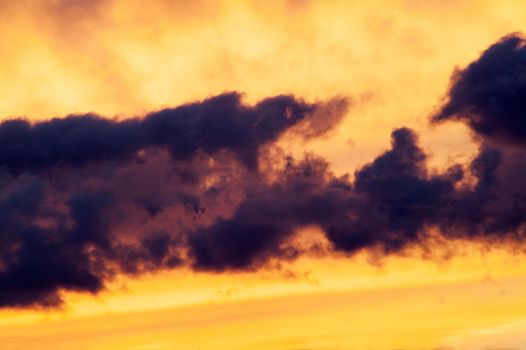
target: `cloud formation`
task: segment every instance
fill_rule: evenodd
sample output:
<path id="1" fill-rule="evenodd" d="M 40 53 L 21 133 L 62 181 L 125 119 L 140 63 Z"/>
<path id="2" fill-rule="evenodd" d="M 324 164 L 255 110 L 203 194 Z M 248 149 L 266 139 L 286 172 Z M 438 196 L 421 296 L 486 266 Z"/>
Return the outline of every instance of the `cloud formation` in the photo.
<path id="1" fill-rule="evenodd" d="M 226 93 L 205 100 L 151 113 L 142 118 L 119 121 L 92 115 L 71 116 L 33 123 L 20 119 L 3 121 L 0 125 L 0 220 L 0 306 L 55 306 L 61 303 L 59 290 L 96 292 L 103 288 L 105 280 L 118 273 L 136 274 L 148 270 L 174 267 L 182 264 L 183 241 L 186 232 L 228 213 L 242 198 L 241 176 L 256 178 L 260 148 L 277 140 L 282 133 L 296 125 L 308 138 L 312 132 L 323 133 L 328 127 L 324 124 L 319 131 L 315 122 L 318 117 L 316 111 L 330 110 L 335 121 L 345 113 L 347 103 L 340 98 L 337 111 L 333 104 L 309 104 L 289 96 L 279 96 L 266 99 L 253 106 L 243 104 L 239 93 Z"/>
<path id="2" fill-rule="evenodd" d="M 411 246 L 427 246 L 436 232 L 444 239 L 467 239 L 499 245 L 523 242 L 526 219 L 526 186 L 520 177 L 526 170 L 526 153 L 521 142 L 522 101 L 526 101 L 526 91 L 521 90 L 521 76 L 511 79 L 526 63 L 520 36 L 512 35 L 502 39 L 466 68 L 455 73 L 447 100 L 434 121 L 453 119 L 464 121 L 478 134 L 480 153 L 467 164 L 457 164 L 440 173 L 428 171 L 425 154 L 414 131 L 403 127 L 392 131 L 390 148 L 356 171 L 353 178 L 333 174 L 327 161 L 310 153 L 299 160 L 264 151 L 288 131 L 310 138 L 325 134 L 340 121 L 348 103 L 342 98 L 312 105 L 288 95 L 268 98 L 251 107 L 243 104 L 238 93 L 227 93 L 206 100 L 152 113 L 140 118 L 117 121 L 92 115 L 72 116 L 32 124 L 23 120 L 8 120 L 0 125 L 0 307 L 48 307 L 61 305 L 60 292 L 69 290 L 96 293 L 114 276 L 187 266 L 200 271 L 226 272 L 234 270 L 252 270 L 264 267 L 271 261 L 293 260 L 302 254 L 317 253 L 352 255 L 359 251 L 373 249 L 384 254 L 396 254 Z M 297 232 L 306 227 L 317 227 L 329 245 L 298 245 L 293 242 Z"/>
<path id="3" fill-rule="evenodd" d="M 494 244 L 501 244 L 503 238 L 520 242 L 524 239 L 526 218 L 526 189 L 520 177 L 526 170 L 526 85 L 526 40 L 521 33 L 513 33 L 505 36 L 482 53 L 480 57 L 463 69 L 459 69 L 453 74 L 447 98 L 443 106 L 432 118 L 432 122 L 436 123 L 452 120 L 464 122 L 471 128 L 480 143 L 479 154 L 468 167 L 477 180 L 475 187 L 469 191 L 463 191 L 461 196 L 448 204 L 451 209 L 443 218 L 442 230 L 454 223 L 460 225 L 474 237 L 482 235 L 491 239 Z"/>
<path id="4" fill-rule="evenodd" d="M 463 69 L 457 70 L 452 76 L 450 89 L 445 103 L 437 114 L 431 119 L 435 122 L 449 120 L 460 120 L 465 122 L 481 137 L 501 140 L 507 142 L 513 142 L 526 143 L 526 40 L 522 34 L 514 33 L 504 37 L 484 51 L 480 58 Z"/>
<path id="5" fill-rule="evenodd" d="M 211 155 L 221 150 L 231 150 L 247 167 L 256 168 L 259 147 L 278 138 L 282 132 L 299 122 L 316 109 L 315 105 L 296 100 L 291 96 L 278 96 L 264 100 L 253 106 L 242 105 L 240 94 L 233 92 L 213 97 L 197 103 L 192 103 L 152 113 L 142 118 L 114 121 L 94 115 L 75 115 L 32 124 L 23 119 L 3 121 L 0 125 L 0 164 L 16 173 L 35 170 L 41 170 L 61 164 L 80 166 L 93 162 L 108 160 L 123 161 L 136 156 L 137 152 L 150 148 L 167 148 L 175 159 L 189 159 L 198 151 Z"/>

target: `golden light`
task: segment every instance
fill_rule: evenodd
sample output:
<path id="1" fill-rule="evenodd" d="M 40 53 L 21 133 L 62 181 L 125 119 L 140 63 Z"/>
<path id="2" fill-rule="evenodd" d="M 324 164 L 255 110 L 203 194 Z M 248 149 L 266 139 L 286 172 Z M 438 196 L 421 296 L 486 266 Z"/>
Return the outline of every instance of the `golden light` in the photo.
<path id="1" fill-rule="evenodd" d="M 309 151 L 327 158 L 336 174 L 351 173 L 389 147 L 389 135 L 394 127 L 409 126 L 418 131 L 423 148 L 429 153 L 431 171 L 470 159 L 478 148 L 465 125 L 429 126 L 428 117 L 444 96 L 454 67 L 463 67 L 504 34 L 526 29 L 526 1 L 431 1 L 409 0 L 385 1 L 151 1 L 101 0 L 92 2 L 51 0 L 1 2 L 3 19 L 0 23 L 0 115 L 5 118 L 24 116 L 36 121 L 76 113 L 94 112 L 112 118 L 125 118 L 232 90 L 243 92 L 245 100 L 250 103 L 279 94 L 292 94 L 310 101 L 322 101 L 337 96 L 347 96 L 352 102 L 344 121 L 327 136 L 305 142 L 289 134 L 278 142 L 283 149 L 297 156 Z M 211 274 L 179 269 L 132 278 L 118 276 L 99 296 L 66 293 L 64 310 L 0 310 L 0 349 L 198 349 L 202 350 L 269 349 L 383 349 L 517 347 L 524 345 L 526 262 L 523 255 L 498 248 L 490 250 L 458 241 L 455 255 L 445 258 L 422 259 L 420 251 L 376 260 L 368 252 L 352 257 L 303 258 L 275 269 L 247 273 Z"/>

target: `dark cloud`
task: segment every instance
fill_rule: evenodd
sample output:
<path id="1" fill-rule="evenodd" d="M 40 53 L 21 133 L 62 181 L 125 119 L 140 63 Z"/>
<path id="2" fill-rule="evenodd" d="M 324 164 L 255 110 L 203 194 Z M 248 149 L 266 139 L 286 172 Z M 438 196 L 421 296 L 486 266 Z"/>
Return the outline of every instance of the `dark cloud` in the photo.
<path id="1" fill-rule="evenodd" d="M 332 174 L 325 160 L 310 155 L 299 162 L 291 159 L 272 183 L 259 183 L 248 188 L 246 197 L 231 215 L 187 234 L 191 262 L 196 269 L 218 271 L 259 268 L 271 259 L 284 260 L 292 259 L 310 251 L 287 244 L 301 228 L 317 226 L 330 244 L 329 249 L 351 255 L 363 249 L 373 249 L 384 254 L 399 253 L 412 246 L 427 247 L 437 229 L 445 239 L 467 239 L 496 245 L 513 244 L 523 241 L 526 222 L 526 185 L 522 185 L 520 177 L 526 170 L 526 154 L 517 150 L 508 152 L 482 145 L 479 154 L 467 166 L 455 165 L 441 173 L 428 173 L 426 162 L 426 155 L 418 145 L 416 134 L 411 129 L 401 128 L 393 131 L 391 148 L 355 172 L 355 180 L 351 182 L 347 176 L 337 177 Z"/>
<path id="2" fill-rule="evenodd" d="M 287 259 L 295 257 L 302 252 L 287 245 L 287 240 L 302 227 L 314 226 L 319 227 L 336 250 L 351 254 L 363 249 L 380 247 L 384 252 L 396 252 L 408 245 L 417 243 L 426 225 L 434 222 L 436 211 L 455 191 L 454 186 L 462 177 L 459 168 L 438 176 L 428 176 L 425 165 L 425 155 L 416 143 L 416 136 L 413 131 L 404 128 L 395 130 L 392 135 L 392 149 L 382 154 L 373 162 L 358 170 L 353 183 L 346 177 L 335 177 L 330 171 L 327 163 L 322 159 L 311 156 L 300 162 L 295 162 L 291 159 L 276 181 L 270 185 L 259 186 L 250 189 L 246 199 L 230 218 L 219 220 L 213 224 L 189 235 L 190 250 L 195 268 L 214 270 L 255 268 L 271 258 Z"/>
<path id="3" fill-rule="evenodd" d="M 457 190 L 455 197 L 449 199 L 440 210 L 441 229 L 448 237 L 463 234 L 467 237 L 475 239 L 483 238 L 491 241 L 496 245 L 501 245 L 505 243 L 521 242 L 525 239 L 526 209 L 526 187 L 521 179 L 521 175 L 526 171 L 526 153 L 521 150 L 498 148 L 482 145 L 478 155 L 470 164 L 470 170 L 477 180 L 475 186 L 465 186 Z"/>
<path id="4" fill-rule="evenodd" d="M 82 227 L 70 231 L 62 227 L 55 227 L 48 229 L 32 224 L 37 218 L 44 220 L 58 219 L 59 214 L 54 212 L 51 208 L 44 208 L 44 187 L 41 181 L 32 177 L 16 179 L 4 193 L 0 201 L 1 212 L 0 219 L 2 226 L 0 237 L 2 244 L 0 259 L 0 306 L 23 306 L 35 304 L 42 306 L 54 306 L 60 303 L 60 298 L 56 292 L 57 286 L 67 289 L 95 292 L 102 287 L 102 280 L 93 274 L 89 268 L 90 260 L 86 252 L 77 248 L 81 241 L 88 241 Z M 92 219 L 96 215 L 92 212 Z M 104 234 L 100 230 L 98 234 Z"/>
<path id="5" fill-rule="evenodd" d="M 441 174 L 431 174 L 427 171 L 425 154 L 419 146 L 416 134 L 411 129 L 401 128 L 392 132 L 392 147 L 358 170 L 352 182 L 348 176 L 335 176 L 324 159 L 308 154 L 302 161 L 286 157 L 284 165 L 267 173 L 247 169 L 229 152 L 217 154 L 215 162 L 201 153 L 188 160 L 174 160 L 169 150 L 151 150 L 141 158 L 122 163 L 106 160 L 80 167 L 56 167 L 43 174 L 14 175 L 8 171 L 3 173 L 0 205 L 1 213 L 0 298 L 2 306 L 56 306 L 61 304 L 60 291 L 73 290 L 95 293 L 104 288 L 105 282 L 117 274 L 139 274 L 144 272 L 185 266 L 202 271 L 254 270 L 266 266 L 269 262 L 293 260 L 302 254 L 339 252 L 350 255 L 367 248 L 387 254 L 401 252 L 409 246 L 426 245 L 429 228 L 438 227 L 445 237 L 504 242 L 522 239 L 521 230 L 525 221 L 526 186 L 514 187 L 518 175 L 526 166 L 523 153 L 510 154 L 486 147 L 468 167 L 456 166 Z M 295 245 L 293 239 L 300 229 L 317 226 L 325 237 L 325 243 L 313 241 L 307 246 Z M 466 174 L 474 178 L 472 183 L 465 182 Z"/>
<path id="6" fill-rule="evenodd" d="M 356 193 L 366 198 L 367 206 L 365 212 L 376 213 L 369 218 L 365 214 L 357 221 L 357 226 L 362 228 L 361 236 L 365 237 L 373 234 L 377 236 L 376 240 L 386 252 L 396 252 L 406 245 L 420 240 L 420 235 L 425 234 L 426 227 L 433 223 L 436 212 L 446 198 L 454 192 L 454 185 L 464 176 L 459 168 L 454 167 L 445 173 L 438 175 L 429 175 L 427 171 L 426 156 L 422 149 L 417 145 L 417 136 L 412 130 L 405 128 L 395 130 L 392 134 L 392 148 L 358 171 L 355 177 Z"/>
<path id="7" fill-rule="evenodd" d="M 116 121 L 90 115 L 69 117 L 31 124 L 20 119 L 0 123 L 0 303 L 0 307 L 47 307 L 61 305 L 61 291 L 99 292 L 116 274 L 138 275 L 145 272 L 184 266 L 200 271 L 225 272 L 233 270 L 253 270 L 296 258 L 303 254 L 334 254 L 352 255 L 365 249 L 390 255 L 400 253 L 409 247 L 434 248 L 436 234 L 445 241 L 463 239 L 499 246 L 517 247 L 524 242 L 526 222 L 526 152 L 522 146 L 521 112 L 520 77 L 510 78 L 520 67 L 522 45 L 520 37 L 508 36 L 487 50 L 480 59 L 455 76 L 449 99 L 434 120 L 463 119 L 478 133 L 480 152 L 467 164 L 457 164 L 441 172 L 428 171 L 426 154 L 419 145 L 416 133 L 406 127 L 392 131 L 390 148 L 356 171 L 353 178 L 333 174 L 327 161 L 310 153 L 299 160 L 268 150 L 286 132 L 308 138 L 323 135 L 339 122 L 347 107 L 345 100 L 336 99 L 323 103 L 309 104 L 289 96 L 269 98 L 251 106 L 243 105 L 237 93 L 224 94 L 203 101 L 149 114 L 142 118 Z M 322 240 L 307 237 L 308 244 L 300 244 L 294 239 L 302 229 L 313 227 L 322 233 Z M 498 88 L 502 84 L 511 89 L 508 95 Z"/>
<path id="8" fill-rule="evenodd" d="M 454 231 L 466 232 L 472 237 L 485 237 L 492 240 L 493 244 L 501 244 L 505 241 L 523 241 L 526 221 L 526 189 L 521 178 L 526 170 L 526 152 L 524 148 L 526 138 L 526 41 L 521 33 L 513 33 L 504 37 L 484 51 L 478 59 L 463 69 L 456 71 L 453 75 L 450 88 L 445 102 L 438 113 L 431 118 L 435 122 L 450 120 L 459 120 L 465 122 L 475 133 L 480 143 L 479 153 L 469 166 L 469 170 L 476 180 L 476 184 L 458 190 L 455 198 L 450 199 L 444 206 L 445 210 L 441 211 L 442 231 L 450 235 L 455 235 Z"/>
<path id="9" fill-rule="evenodd" d="M 20 119 L 3 121 L 0 128 L 0 307 L 47 307 L 61 305 L 61 291 L 70 290 L 95 293 L 104 288 L 105 282 L 116 274 L 138 274 L 148 271 L 175 267 L 187 263 L 186 251 L 190 240 L 187 232 L 196 232 L 231 215 L 244 199 L 249 187 L 262 181 L 263 175 L 257 171 L 259 154 L 263 147 L 275 141 L 288 129 L 299 127 L 296 131 L 306 137 L 327 132 L 345 111 L 344 102 L 338 109 L 333 104 L 309 104 L 289 96 L 279 96 L 266 99 L 252 106 L 244 105 L 239 93 L 226 93 L 206 100 L 148 114 L 142 118 L 119 121 L 106 119 L 95 115 L 71 116 L 33 123 Z M 247 257 L 258 253 L 245 246 Z M 260 228 L 260 237 L 266 236 L 266 228 Z M 319 114 L 328 111 L 326 120 Z M 237 249 L 224 254 L 237 254 Z M 250 264 L 242 260 L 239 266 Z"/>
<path id="10" fill-rule="evenodd" d="M 240 93 L 226 93 L 202 101 L 152 113 L 140 119 L 130 119 L 122 121 L 109 120 L 95 115 L 76 115 L 31 124 L 23 119 L 3 121 L 0 125 L 0 166 L 4 166 L 16 174 L 25 171 L 37 171 L 62 164 L 81 166 L 88 163 L 107 160 L 124 161 L 136 156 L 139 151 L 149 148 L 167 148 L 175 159 L 189 159 L 197 152 L 203 152 L 210 155 L 222 150 L 228 150 L 236 154 L 243 163 L 252 169 L 256 168 L 259 149 L 264 144 L 274 141 L 287 129 L 303 120 L 316 110 L 316 105 L 304 103 L 289 96 L 278 96 L 264 100 L 253 106 L 242 105 Z"/>
<path id="11" fill-rule="evenodd" d="M 435 122 L 447 120 L 460 120 L 465 122 L 480 136 L 508 142 L 526 143 L 526 42 L 522 34 L 509 34 L 483 52 L 480 58 L 463 69 L 456 71 L 453 75 L 449 92 L 446 101 L 437 114 L 431 119 Z"/>
<path id="12" fill-rule="evenodd" d="M 189 234 L 190 255 L 195 268 L 205 270 L 251 269 L 259 266 L 272 257 L 284 258 L 293 257 L 298 253 L 291 247 L 285 247 L 286 240 L 292 236 L 298 228 L 341 216 L 345 210 L 343 205 L 350 191 L 347 184 L 340 188 L 337 180 L 329 173 L 326 162 L 317 158 L 309 157 L 298 163 L 289 158 L 288 164 L 273 183 L 260 182 L 247 189 L 246 198 L 229 218 L 221 218 L 212 224 Z"/>

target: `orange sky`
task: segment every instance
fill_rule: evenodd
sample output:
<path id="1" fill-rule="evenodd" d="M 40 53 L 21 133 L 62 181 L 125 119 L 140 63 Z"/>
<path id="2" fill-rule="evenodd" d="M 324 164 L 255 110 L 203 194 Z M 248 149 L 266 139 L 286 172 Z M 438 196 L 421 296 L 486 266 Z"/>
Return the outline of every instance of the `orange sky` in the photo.
<path id="1" fill-rule="evenodd" d="M 309 100 L 322 100 L 336 96 L 347 96 L 353 101 L 344 121 L 327 136 L 305 144 L 288 134 L 279 143 L 297 155 L 309 150 L 326 158 L 337 174 L 350 173 L 389 146 L 389 133 L 397 126 L 410 126 L 419 132 L 422 145 L 430 155 L 433 169 L 470 158 L 477 149 L 465 127 L 454 123 L 431 127 L 427 119 L 445 94 L 452 71 L 476 59 L 482 51 L 506 33 L 526 30 L 526 3 L 522 1 L 422 1 L 418 0 L 368 1 L 182 1 L 98 0 L 89 5 L 79 0 L 1 1 L 3 19 L 0 23 L 0 117 L 26 116 L 34 120 L 92 111 L 111 117 L 123 118 L 232 90 L 243 92 L 247 102 L 282 93 L 291 93 Z M 526 344 L 526 259 L 516 253 L 459 243 L 455 256 L 441 259 L 422 259 L 416 251 L 411 256 L 376 259 L 364 253 L 352 259 L 302 259 L 279 270 L 217 275 L 178 270 L 131 279 L 118 278 L 101 295 L 67 294 L 65 310 L 0 310 L 0 349 L 144 349 L 220 350 L 225 349 L 391 349 L 452 348 L 456 349 L 521 348 Z"/>

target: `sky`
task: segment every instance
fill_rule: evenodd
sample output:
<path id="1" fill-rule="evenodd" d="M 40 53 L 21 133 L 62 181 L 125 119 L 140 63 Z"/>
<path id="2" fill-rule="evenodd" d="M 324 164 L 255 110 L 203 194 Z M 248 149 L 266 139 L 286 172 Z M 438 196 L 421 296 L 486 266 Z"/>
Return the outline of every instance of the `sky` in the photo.
<path id="1" fill-rule="evenodd" d="M 526 349 L 526 259 L 524 253 L 526 213 L 526 69 L 526 4 L 522 1 L 457 0 L 329 1 L 288 0 L 284 1 L 0 0 L 3 17 L 0 27 L 0 349 L 269 350 L 410 349 Z"/>

